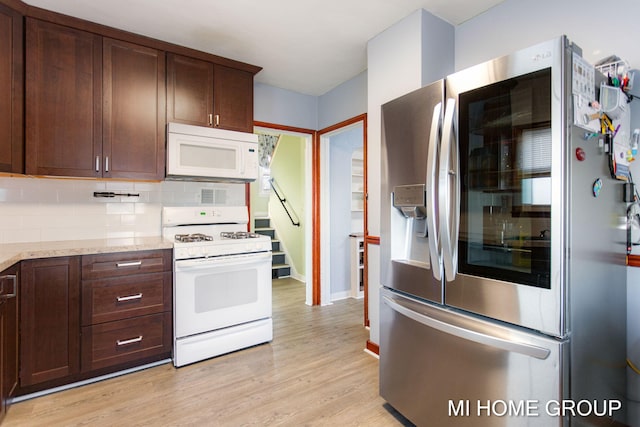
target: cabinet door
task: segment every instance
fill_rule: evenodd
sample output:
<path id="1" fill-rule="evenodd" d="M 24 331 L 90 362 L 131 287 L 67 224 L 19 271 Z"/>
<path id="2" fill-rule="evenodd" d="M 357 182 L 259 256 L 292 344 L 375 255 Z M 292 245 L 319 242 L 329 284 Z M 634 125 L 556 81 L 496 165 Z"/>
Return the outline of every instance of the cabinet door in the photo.
<path id="1" fill-rule="evenodd" d="M 157 180 L 164 178 L 165 153 L 165 56 L 163 52 L 126 42 L 105 38 L 103 44 L 103 69 L 104 122 L 103 135 L 104 177 Z"/>
<path id="2" fill-rule="evenodd" d="M 0 390 L 0 421 L 4 416 L 10 399 L 13 395 L 17 386 L 18 376 L 18 339 L 17 298 L 18 270 L 17 265 L 0 273 Z"/>
<path id="3" fill-rule="evenodd" d="M 22 33 L 23 27 L 21 15 L 5 6 L 0 4 L 0 172 L 24 173 L 23 154 L 24 147 L 23 134 L 23 99 L 24 95 L 23 76 L 23 37 Z"/>
<path id="4" fill-rule="evenodd" d="M 63 378 L 79 372 L 80 366 L 80 305 L 79 256 L 54 258 L 22 261 L 21 266 L 20 309 L 20 383 L 21 387 L 32 385 L 51 380 Z"/>
<path id="5" fill-rule="evenodd" d="M 86 32 L 34 19 L 27 18 L 26 45 L 26 173 L 38 175 L 53 175 L 87 177 L 101 176 L 96 166 L 101 147 L 101 38 Z"/>
<path id="6" fill-rule="evenodd" d="M 168 54 L 167 59 L 167 121 L 200 126 L 213 126 L 213 64 L 209 62 L 173 54 Z"/>
<path id="7" fill-rule="evenodd" d="M 215 65 L 214 70 L 214 125 L 224 129 L 247 132 L 253 132 L 253 75 L 252 73 L 219 65 Z"/>

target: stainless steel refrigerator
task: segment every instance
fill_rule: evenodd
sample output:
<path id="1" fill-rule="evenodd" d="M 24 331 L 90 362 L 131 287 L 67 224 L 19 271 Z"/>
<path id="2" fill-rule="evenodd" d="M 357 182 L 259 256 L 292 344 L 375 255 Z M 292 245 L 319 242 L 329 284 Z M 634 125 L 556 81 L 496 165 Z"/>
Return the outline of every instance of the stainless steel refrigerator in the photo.
<path id="1" fill-rule="evenodd" d="M 585 139 L 582 117 L 585 90 L 592 93 L 602 77 L 582 62 L 580 49 L 564 36 L 454 74 L 383 105 L 381 245 L 380 366 L 380 395 L 407 418 L 419 426 L 516 426 L 589 425 L 609 419 L 625 421 L 626 299 L 625 235 L 619 220 L 626 214 L 621 181 L 611 178 L 610 157 L 600 137 Z"/>

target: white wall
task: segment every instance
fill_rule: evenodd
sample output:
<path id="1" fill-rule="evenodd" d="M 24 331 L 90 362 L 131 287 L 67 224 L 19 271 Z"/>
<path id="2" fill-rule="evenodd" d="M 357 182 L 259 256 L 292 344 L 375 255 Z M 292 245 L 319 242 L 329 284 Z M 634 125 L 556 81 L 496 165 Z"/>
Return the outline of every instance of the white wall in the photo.
<path id="1" fill-rule="evenodd" d="M 422 23 L 422 47 L 421 51 L 422 69 L 422 86 L 426 85 L 443 78 L 454 71 L 455 32 L 455 28 L 448 23 L 429 13 L 423 11 L 421 15 Z"/>
<path id="2" fill-rule="evenodd" d="M 351 267 L 349 234 L 353 232 L 363 232 L 362 212 L 351 212 L 351 161 L 354 150 L 363 146 L 363 126 L 359 125 L 330 136 L 329 141 L 330 172 L 329 170 L 330 198 L 330 284 L 331 300 L 344 298 L 350 295 L 350 277 Z M 359 223 L 348 219 L 357 214 L 360 219 Z M 360 228 L 352 229 L 355 224 L 359 224 Z"/>
<path id="3" fill-rule="evenodd" d="M 307 216 L 306 211 L 306 167 L 305 158 L 307 154 L 306 149 L 305 138 L 300 136 L 283 134 L 280 138 L 273 154 L 271 165 L 271 176 L 278 190 L 278 194 L 271 190 L 268 205 L 268 212 L 271 219 L 271 226 L 276 229 L 276 235 L 281 244 L 281 248 L 287 255 L 287 262 L 292 268 L 291 273 L 294 278 L 303 281 L 306 274 L 306 243 L 307 229 L 310 225 L 305 220 Z M 277 194 L 285 199 L 287 210 L 283 207 Z M 298 226 L 294 225 L 292 221 L 299 222 Z"/>
<path id="4" fill-rule="evenodd" d="M 258 83 L 254 84 L 254 120 L 306 129 L 320 130 L 367 112 L 367 70 L 346 81 L 319 97 L 301 94 L 280 88 Z"/>
<path id="5" fill-rule="evenodd" d="M 367 136 L 368 204 L 368 235 L 380 236 L 380 187 L 381 105 L 399 96 L 445 76 L 453 70 L 453 46 L 454 30 L 452 26 L 422 10 L 418 10 L 375 37 L 368 42 L 368 132 Z M 368 281 L 370 336 L 370 342 L 379 343 L 379 290 L 380 284 L 379 267 L 380 251 L 378 245 L 368 245 Z M 425 53 L 437 57 L 424 57 Z"/>
<path id="6" fill-rule="evenodd" d="M 455 65 L 458 70 L 564 34 L 583 49 L 583 56 L 591 63 L 608 56 L 614 54 L 629 61 L 632 67 L 640 68 L 640 50 L 637 43 L 640 38 L 640 26 L 636 25 L 636 21 L 640 15 L 640 3 L 636 0 L 620 0 L 610 4 L 595 0 L 539 0 L 533 1 L 507 0 L 485 13 L 456 27 L 455 32 Z"/>
<path id="7" fill-rule="evenodd" d="M 358 116 L 367 112 L 367 71 L 365 71 L 340 85 L 323 95 L 319 97 L 318 122 L 318 129 L 323 129 L 351 118 Z"/>
<path id="8" fill-rule="evenodd" d="M 314 130 L 318 130 L 318 97 L 309 95 L 302 94 L 268 85 L 257 83 L 254 86 L 254 120 L 269 123 Z"/>

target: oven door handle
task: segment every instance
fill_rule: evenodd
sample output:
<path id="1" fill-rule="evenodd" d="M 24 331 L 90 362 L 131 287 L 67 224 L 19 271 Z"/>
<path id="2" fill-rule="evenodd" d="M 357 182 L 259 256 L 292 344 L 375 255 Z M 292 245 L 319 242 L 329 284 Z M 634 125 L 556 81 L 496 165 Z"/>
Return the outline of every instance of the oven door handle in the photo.
<path id="1" fill-rule="evenodd" d="M 176 271 L 209 268 L 216 266 L 239 265 L 249 265 L 267 262 L 270 263 L 272 258 L 271 252 L 266 252 L 262 253 L 244 254 L 239 255 L 203 258 L 188 260 L 175 260 L 175 267 Z"/>

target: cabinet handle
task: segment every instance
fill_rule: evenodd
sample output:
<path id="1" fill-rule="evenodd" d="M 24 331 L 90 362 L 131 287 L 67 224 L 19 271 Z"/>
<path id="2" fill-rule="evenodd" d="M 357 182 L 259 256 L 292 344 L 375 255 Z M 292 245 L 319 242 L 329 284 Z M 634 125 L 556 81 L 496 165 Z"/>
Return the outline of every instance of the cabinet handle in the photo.
<path id="1" fill-rule="evenodd" d="M 0 287 L 0 294 L 1 292 L 0 298 L 5 299 L 9 299 L 17 296 L 17 275 L 6 275 L 4 276 L 0 276 L 0 280 L 2 283 Z M 6 294 L 4 294 L 4 284 L 5 280 L 11 280 L 13 283 L 13 288 L 12 293 Z"/>
<path id="2" fill-rule="evenodd" d="M 105 158 L 105 173 L 108 173 L 109 171 L 109 158 L 107 155 Z"/>
<path id="3" fill-rule="evenodd" d="M 96 161 L 95 166 L 96 164 L 95 168 L 96 172 L 100 172 L 100 156 L 96 156 Z"/>
<path id="4" fill-rule="evenodd" d="M 117 340 L 116 343 L 119 347 L 120 346 L 141 342 L 143 338 L 143 336 L 141 335 L 135 338 L 124 340 Z"/>
<path id="5" fill-rule="evenodd" d="M 127 267 L 138 266 L 142 265 L 142 261 L 140 260 L 141 261 L 126 262 L 118 263 L 117 262 L 116 267 L 120 268 L 123 267 Z"/>
<path id="6" fill-rule="evenodd" d="M 208 117 L 209 118 L 209 122 L 208 124 L 209 126 L 213 126 L 213 114 L 209 114 Z"/>
<path id="7" fill-rule="evenodd" d="M 116 297 L 117 302 L 122 302 L 134 300 L 138 299 L 142 299 L 143 294 L 141 293 L 137 293 L 139 294 L 121 297 L 120 296 Z"/>
<path id="8" fill-rule="evenodd" d="M 219 127 L 220 123 L 220 116 L 221 115 L 217 114 L 215 116 L 215 127 Z"/>

